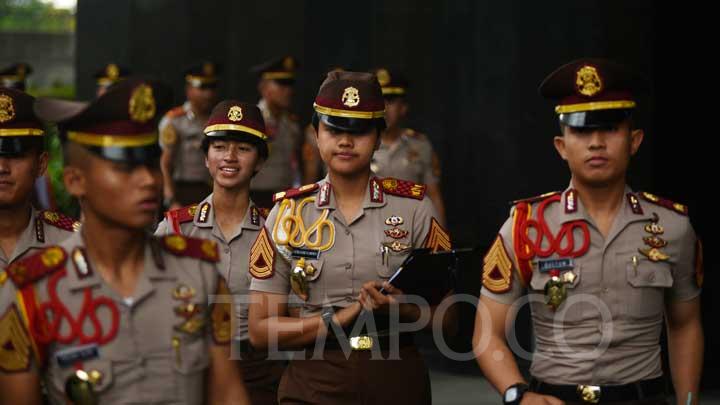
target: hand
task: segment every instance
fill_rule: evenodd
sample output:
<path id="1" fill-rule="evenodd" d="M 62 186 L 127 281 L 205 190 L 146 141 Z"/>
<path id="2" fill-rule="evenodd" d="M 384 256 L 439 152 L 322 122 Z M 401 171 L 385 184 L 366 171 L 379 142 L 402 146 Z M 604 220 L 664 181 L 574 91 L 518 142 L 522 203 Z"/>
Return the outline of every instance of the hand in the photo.
<path id="1" fill-rule="evenodd" d="M 364 284 L 361 289 L 359 300 L 363 307 L 367 310 L 373 310 L 387 311 L 389 305 L 395 305 L 398 303 L 395 296 L 404 294 L 401 290 L 392 286 L 389 282 L 371 281 Z M 386 295 L 380 292 L 380 288 L 385 288 L 385 290 L 388 294 Z"/>
<path id="2" fill-rule="evenodd" d="M 354 302 L 353 304 L 338 311 L 334 315 L 334 322 L 343 327 L 347 326 L 356 319 L 360 312 L 362 308 L 361 304 L 358 302 Z"/>
<path id="3" fill-rule="evenodd" d="M 543 395 L 531 392 L 526 392 L 523 396 L 520 405 L 564 405 L 565 402 L 553 396 Z"/>

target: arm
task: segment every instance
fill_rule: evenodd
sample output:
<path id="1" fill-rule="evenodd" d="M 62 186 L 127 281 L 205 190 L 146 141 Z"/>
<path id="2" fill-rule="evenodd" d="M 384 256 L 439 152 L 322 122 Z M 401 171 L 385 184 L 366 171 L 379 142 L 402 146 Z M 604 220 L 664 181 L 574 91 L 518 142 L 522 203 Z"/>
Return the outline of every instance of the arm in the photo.
<path id="1" fill-rule="evenodd" d="M 208 403 L 215 405 L 250 405 L 249 397 L 245 387 L 240 369 L 230 358 L 231 354 L 229 345 L 211 345 L 210 350 L 210 356 L 211 360 L 208 378 Z"/>
<path id="2" fill-rule="evenodd" d="M 432 184 L 428 184 L 426 193 L 432 202 L 436 209 L 438 213 L 438 219 L 441 224 L 446 225 L 446 220 L 445 209 L 439 183 Z"/>
<path id="3" fill-rule="evenodd" d="M 497 302 L 485 296 L 481 296 L 476 314 L 475 325 L 472 342 L 476 359 L 484 375 L 501 395 L 511 386 L 517 383 L 525 382 L 512 353 L 506 342 L 505 335 L 506 327 L 510 305 Z M 558 405 L 564 403 L 554 397 L 527 392 L 521 401 L 521 405 L 539 404 Z M 486 320 L 483 315 L 489 316 Z"/>
<path id="4" fill-rule="evenodd" d="M 275 340 L 279 348 L 301 347 L 312 344 L 318 336 L 327 335 L 327 330 L 320 316 L 297 318 L 289 317 L 287 307 L 287 294 L 280 294 L 252 291 L 250 296 L 249 315 L 249 332 L 251 344 L 258 349 L 267 349 Z M 355 320 L 361 309 L 359 302 L 355 303 L 335 313 L 333 318 L 334 322 L 343 327 L 347 326 Z"/>
<path id="5" fill-rule="evenodd" d="M 700 309 L 700 300 L 698 296 L 688 301 L 680 302 L 670 302 L 666 307 L 666 313 L 670 367 L 678 405 L 684 405 L 689 403 L 698 404 L 699 385 L 703 361 L 704 343 Z M 692 393 L 692 402 L 687 402 L 690 393 Z"/>
<path id="6" fill-rule="evenodd" d="M 39 405 L 43 404 L 40 386 L 40 377 L 36 369 L 31 369 L 30 371 L 15 373 L 0 373 L 0 405 L 8 405 L 21 403 L 31 405 Z"/>
<path id="7" fill-rule="evenodd" d="M 163 196 L 165 200 L 169 200 L 173 199 L 175 195 L 175 191 L 174 184 L 172 178 L 173 168 L 174 152 L 174 148 L 163 148 L 160 162 L 163 179 Z M 168 209 L 178 208 L 170 206 L 171 207 L 164 207 Z"/>

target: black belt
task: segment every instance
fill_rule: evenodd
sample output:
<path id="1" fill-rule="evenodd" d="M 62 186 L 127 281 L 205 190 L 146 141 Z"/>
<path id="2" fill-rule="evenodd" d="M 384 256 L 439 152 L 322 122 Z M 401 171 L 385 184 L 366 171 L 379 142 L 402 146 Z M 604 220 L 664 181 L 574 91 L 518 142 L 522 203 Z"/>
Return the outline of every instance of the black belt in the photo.
<path id="1" fill-rule="evenodd" d="M 388 350 L 392 347 L 391 342 L 396 339 L 398 343 L 397 347 L 401 348 L 414 345 L 414 335 L 411 333 L 402 333 L 391 335 L 385 334 L 380 336 L 376 335 L 362 335 L 355 338 L 351 337 L 347 337 L 345 341 L 341 342 L 334 337 L 328 337 L 323 347 L 327 350 L 342 350 L 343 346 L 352 350 L 370 350 L 378 347 L 383 350 Z M 371 342 L 371 347 L 367 347 L 367 342 Z M 361 348 L 358 348 L 358 341 L 360 344 Z M 311 349 L 316 347 L 312 344 Z"/>
<path id="2" fill-rule="evenodd" d="M 245 340 L 242 340 L 238 342 L 237 342 L 239 353 L 252 353 L 257 351 L 250 343 L 249 339 Z"/>
<path id="3" fill-rule="evenodd" d="M 550 395 L 558 398 L 564 401 L 577 401 L 585 403 L 599 403 L 627 401 L 634 401 L 654 398 L 666 394 L 665 389 L 665 382 L 663 377 L 660 377 L 622 385 L 607 385 L 603 386 L 581 385 L 558 385 L 541 382 L 533 378 L 530 384 L 530 391 L 545 395 Z"/>

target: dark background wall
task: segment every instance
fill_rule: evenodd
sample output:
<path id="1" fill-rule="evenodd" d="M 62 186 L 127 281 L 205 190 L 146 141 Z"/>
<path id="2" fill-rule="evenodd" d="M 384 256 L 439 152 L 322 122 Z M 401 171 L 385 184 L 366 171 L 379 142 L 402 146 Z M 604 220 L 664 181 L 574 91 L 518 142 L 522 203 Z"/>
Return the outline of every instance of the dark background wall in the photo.
<path id="1" fill-rule="evenodd" d="M 79 0 L 77 16 L 77 84 L 80 97 L 90 98 L 94 91 L 91 73 L 103 63 L 114 61 L 131 66 L 135 71 L 157 75 L 173 85 L 182 102 L 182 68 L 205 58 L 224 64 L 222 96 L 256 100 L 255 81 L 247 68 L 274 56 L 288 53 L 297 56 L 301 62 L 294 109 L 306 123 L 311 113 L 312 99 L 326 69 L 337 66 L 360 70 L 382 65 L 402 68 L 412 81 L 410 126 L 428 133 L 443 161 L 443 178 L 449 225 L 459 246 L 487 246 L 509 211 L 508 201 L 566 187 L 569 173 L 553 151 L 551 139 L 558 131 L 552 104 L 542 100 L 535 91 L 542 78 L 556 67 L 582 55 L 616 58 L 646 75 L 649 85 L 648 93 L 639 97 L 638 121 L 647 130 L 646 142 L 632 165 L 630 182 L 633 188 L 647 190 L 689 204 L 694 225 L 706 243 L 706 289 L 703 299 L 705 319 L 717 305 L 718 277 L 713 274 L 714 217 L 710 210 L 718 170 L 710 164 L 712 112 L 698 100 L 711 94 L 712 78 L 716 75 L 706 50 L 710 19 L 692 5 L 646 0 L 624 1 L 495 1 L 369 0 L 365 1 L 297 0 L 232 1 L 228 0 L 125 0 L 121 1 Z M 707 322 L 706 383 L 720 359 L 712 322 Z"/>

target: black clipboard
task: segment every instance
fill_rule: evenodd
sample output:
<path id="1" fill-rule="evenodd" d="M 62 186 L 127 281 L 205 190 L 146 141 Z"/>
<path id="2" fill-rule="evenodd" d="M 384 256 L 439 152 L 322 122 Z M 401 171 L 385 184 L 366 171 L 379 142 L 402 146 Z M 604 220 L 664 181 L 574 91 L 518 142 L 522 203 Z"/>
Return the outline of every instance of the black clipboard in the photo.
<path id="1" fill-rule="evenodd" d="M 455 278 L 456 266 L 460 255 L 469 254 L 473 249 L 458 249 L 433 253 L 430 249 L 425 248 L 413 250 L 391 277 L 387 281 L 407 295 L 417 295 L 423 297 L 431 305 L 437 305 L 447 293 L 455 287 Z M 382 288 L 381 293 L 386 293 Z"/>

